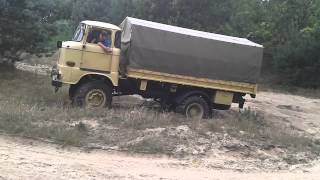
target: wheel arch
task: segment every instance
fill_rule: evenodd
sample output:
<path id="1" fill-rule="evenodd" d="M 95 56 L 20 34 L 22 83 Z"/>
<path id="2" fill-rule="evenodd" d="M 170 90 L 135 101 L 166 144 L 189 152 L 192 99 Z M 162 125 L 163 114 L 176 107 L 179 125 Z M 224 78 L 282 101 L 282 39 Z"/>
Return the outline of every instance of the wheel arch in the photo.
<path id="1" fill-rule="evenodd" d="M 102 74 L 84 74 L 75 85 L 78 86 L 84 83 L 92 81 L 99 80 L 104 82 L 110 86 L 110 87 L 114 87 L 114 85 L 110 77 L 107 76 Z"/>
<path id="2" fill-rule="evenodd" d="M 205 91 L 201 90 L 191 90 L 187 91 L 183 93 L 177 97 L 176 97 L 174 102 L 177 104 L 180 104 L 183 100 L 192 96 L 200 96 L 204 98 L 204 100 L 209 104 L 207 105 L 211 105 L 212 103 L 210 99 L 211 99 L 209 93 Z"/>
<path id="3" fill-rule="evenodd" d="M 79 87 L 83 84 L 85 84 L 85 83 L 97 80 L 100 80 L 104 82 L 109 86 L 113 88 L 114 86 L 110 78 L 104 75 L 98 74 L 85 74 L 74 84 L 70 84 L 69 93 L 70 98 L 72 99 L 74 95 L 74 94 L 78 88 Z"/>

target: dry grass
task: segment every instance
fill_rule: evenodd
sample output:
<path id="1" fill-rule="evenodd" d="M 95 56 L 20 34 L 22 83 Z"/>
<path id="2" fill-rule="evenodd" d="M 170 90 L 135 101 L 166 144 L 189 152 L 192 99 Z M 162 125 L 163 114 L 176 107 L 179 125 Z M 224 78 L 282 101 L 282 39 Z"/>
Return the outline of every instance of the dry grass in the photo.
<path id="1" fill-rule="evenodd" d="M 239 113 L 234 111 L 226 113 L 220 112 L 216 115 L 218 116 L 214 121 L 207 124 L 202 124 L 204 131 L 208 130 L 216 132 L 226 133 L 243 141 L 258 145 L 263 147 L 261 148 L 278 147 L 283 148 L 293 152 L 311 152 L 319 154 L 320 150 L 320 146 L 315 144 L 311 136 L 303 132 L 297 130 L 292 127 L 289 127 L 283 124 L 274 124 L 269 121 L 264 117 L 263 112 L 259 112 L 253 111 L 249 108 L 250 109 L 246 109 Z"/>
<path id="2" fill-rule="evenodd" d="M 0 94 L 0 130 L 7 133 L 35 138 L 46 138 L 65 145 L 82 145 L 82 140 L 85 136 L 86 132 L 85 130 L 77 127 L 70 127 L 68 121 L 74 118 L 78 118 L 87 114 L 80 109 L 71 109 L 67 104 L 65 92 L 61 92 L 60 94 L 54 94 L 53 90 L 50 86 L 48 77 L 44 77 L 28 73 L 24 73 L 17 71 L 13 73 L 12 70 L 1 69 Z"/>
<path id="3" fill-rule="evenodd" d="M 0 94 L 0 131 L 11 134 L 43 139 L 47 139 L 63 145 L 84 146 L 93 146 L 97 145 L 111 147 L 115 146 L 132 152 L 155 153 L 167 154 L 172 155 L 180 144 L 192 149 L 193 150 L 202 145 L 199 141 L 200 138 L 205 139 L 209 142 L 208 147 L 220 143 L 206 134 L 209 132 L 216 134 L 217 136 L 227 134 L 235 138 L 248 143 L 252 145 L 262 147 L 272 145 L 284 148 L 294 152 L 319 152 L 319 148 L 312 142 L 311 138 L 298 133 L 296 130 L 271 124 L 264 118 L 263 113 L 246 110 L 241 113 L 235 111 L 221 112 L 216 113 L 215 119 L 211 120 L 187 120 L 173 113 L 161 113 L 144 106 L 138 101 L 127 104 L 116 99 L 115 107 L 111 110 L 101 109 L 93 110 L 72 108 L 68 99 L 67 89 L 63 89 L 59 93 L 55 94 L 50 84 L 50 78 L 23 72 L 2 71 L 1 69 Z M 181 132 L 175 129 L 183 125 L 190 128 L 190 132 Z M 206 151 L 210 151 L 209 147 Z"/>
<path id="4" fill-rule="evenodd" d="M 124 129 L 132 129 L 132 132 L 148 128 L 155 128 L 161 126 L 166 126 L 174 124 L 179 122 L 173 122 L 173 115 L 156 112 L 152 112 L 148 109 L 129 105 L 127 106 L 115 105 L 114 110 L 98 109 L 96 110 L 82 109 L 71 107 L 67 93 L 67 87 L 55 94 L 51 86 L 49 77 L 41 76 L 29 73 L 4 69 L 1 69 L 0 94 L 0 130 L 6 133 L 36 138 L 46 138 L 61 144 L 81 146 L 89 144 L 89 139 L 94 141 L 93 137 L 100 133 L 96 133 L 94 129 L 87 128 L 85 124 L 81 124 L 82 121 L 99 121 L 98 123 L 120 127 Z M 74 125 L 79 122 L 82 128 Z M 101 127 L 99 130 L 103 131 L 103 127 Z"/>

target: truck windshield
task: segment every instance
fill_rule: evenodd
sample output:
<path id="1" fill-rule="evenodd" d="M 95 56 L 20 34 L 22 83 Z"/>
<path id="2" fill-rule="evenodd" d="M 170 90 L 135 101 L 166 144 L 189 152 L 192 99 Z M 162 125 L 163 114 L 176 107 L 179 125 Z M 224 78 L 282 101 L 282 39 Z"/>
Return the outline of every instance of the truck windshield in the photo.
<path id="1" fill-rule="evenodd" d="M 74 36 L 72 40 L 73 41 L 79 42 L 82 41 L 82 40 L 84 36 L 85 30 L 85 26 L 84 24 L 80 24 L 75 32 Z"/>

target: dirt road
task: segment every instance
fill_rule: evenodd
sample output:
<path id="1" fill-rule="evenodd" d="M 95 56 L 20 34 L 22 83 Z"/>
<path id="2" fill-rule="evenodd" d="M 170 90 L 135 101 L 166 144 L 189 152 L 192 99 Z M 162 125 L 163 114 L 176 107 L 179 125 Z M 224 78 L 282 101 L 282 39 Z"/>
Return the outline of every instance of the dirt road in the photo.
<path id="1" fill-rule="evenodd" d="M 182 160 L 171 159 L 164 157 L 146 157 L 130 155 L 101 151 L 83 152 L 78 149 L 59 149 L 57 146 L 28 140 L 3 136 L 0 136 L 0 179 L 92 179 L 188 179 L 192 180 L 197 179 L 208 179 L 212 180 L 227 179 L 237 180 L 274 179 L 290 179 L 294 180 L 307 179 L 314 180 L 319 179 L 320 173 L 320 166 L 316 166 L 304 172 L 288 172 L 266 173 L 245 173 L 230 171 L 205 168 L 200 165 L 185 164 Z"/>
<path id="2" fill-rule="evenodd" d="M 268 119 L 277 123 L 284 123 L 297 129 L 301 131 L 306 132 L 315 136 L 320 137 L 320 99 L 313 99 L 295 95 L 278 93 L 270 92 L 259 92 L 257 99 L 248 99 L 247 106 L 264 113 Z"/>

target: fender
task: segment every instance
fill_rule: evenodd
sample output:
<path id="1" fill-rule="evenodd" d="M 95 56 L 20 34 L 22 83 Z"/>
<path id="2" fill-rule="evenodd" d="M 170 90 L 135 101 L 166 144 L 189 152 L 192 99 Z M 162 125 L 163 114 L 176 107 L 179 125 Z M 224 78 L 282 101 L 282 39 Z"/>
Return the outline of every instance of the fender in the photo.
<path id="1" fill-rule="evenodd" d="M 186 98 L 190 97 L 191 96 L 198 95 L 204 97 L 207 102 L 210 103 L 211 103 L 210 99 L 210 95 L 209 97 L 208 93 L 205 92 L 200 90 L 192 90 L 185 92 L 180 95 L 177 96 L 177 98 L 175 98 L 174 102 L 177 104 L 183 103 L 181 102 Z"/>
<path id="2" fill-rule="evenodd" d="M 75 85 L 83 83 L 87 81 L 90 81 L 94 79 L 97 80 L 103 80 L 108 83 L 110 84 L 108 85 L 115 86 L 114 82 L 112 82 L 112 77 L 111 79 L 110 75 L 103 74 L 97 73 L 85 73 L 85 74 L 81 76 L 79 80 L 75 83 Z"/>

